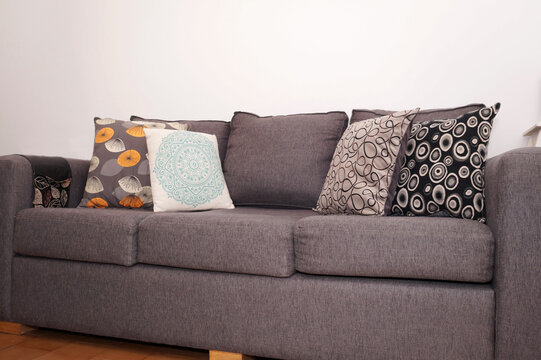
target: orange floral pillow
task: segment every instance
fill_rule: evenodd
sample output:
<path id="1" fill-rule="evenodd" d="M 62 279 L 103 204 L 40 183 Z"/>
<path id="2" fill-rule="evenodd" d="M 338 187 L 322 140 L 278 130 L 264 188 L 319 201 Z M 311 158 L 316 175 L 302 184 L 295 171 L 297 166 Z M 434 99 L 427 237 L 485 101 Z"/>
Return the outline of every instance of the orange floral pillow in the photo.
<path id="1" fill-rule="evenodd" d="M 113 207 L 126 208 L 141 208 L 152 209 L 153 205 L 150 183 L 150 175 L 147 145 L 143 128 L 152 128 L 182 130 L 187 130 L 187 125 L 176 122 L 135 122 L 95 118 L 95 128 L 94 149 L 83 197 L 80 207 L 101 208 Z"/>

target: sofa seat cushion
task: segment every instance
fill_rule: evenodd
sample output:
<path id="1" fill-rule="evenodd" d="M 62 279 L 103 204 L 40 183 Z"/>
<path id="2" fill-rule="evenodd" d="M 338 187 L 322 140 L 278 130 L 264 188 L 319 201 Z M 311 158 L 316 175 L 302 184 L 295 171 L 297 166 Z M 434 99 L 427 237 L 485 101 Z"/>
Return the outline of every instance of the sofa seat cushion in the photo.
<path id="1" fill-rule="evenodd" d="M 294 273 L 293 231 L 296 223 L 301 218 L 315 214 L 312 210 L 292 209 L 279 209 L 248 207 L 238 207 L 231 210 L 214 210 L 202 212 L 182 213 L 163 213 L 152 215 L 141 222 L 139 232 L 138 262 L 142 263 L 192 269 L 264 275 L 279 277 L 287 277 Z"/>
<path id="2" fill-rule="evenodd" d="M 312 216 L 299 220 L 295 230 L 295 252 L 296 270 L 312 274 L 422 279 L 486 283 L 492 279 L 494 243 L 492 234 L 488 226 L 471 220 L 433 217 L 369 217 L 359 216 L 330 215 L 326 216 Z"/>
<path id="3" fill-rule="evenodd" d="M 60 208 L 37 208 L 21 210 L 16 217 L 14 237 L 14 251 L 19 254 L 31 256 L 115 264 L 130 266 L 136 263 L 137 228 L 140 221 L 153 213 L 149 211 L 140 210 L 114 209 Z"/>

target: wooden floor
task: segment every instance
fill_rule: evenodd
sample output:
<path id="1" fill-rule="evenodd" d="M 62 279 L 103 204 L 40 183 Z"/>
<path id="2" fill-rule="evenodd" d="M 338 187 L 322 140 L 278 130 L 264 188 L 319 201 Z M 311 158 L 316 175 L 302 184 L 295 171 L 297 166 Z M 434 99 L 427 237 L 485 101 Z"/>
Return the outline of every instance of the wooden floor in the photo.
<path id="1" fill-rule="evenodd" d="M 28 360 L 32 359 L 43 360 L 166 360 L 196 360 L 209 359 L 208 351 L 176 347 L 164 346 L 92 336 L 50 330 L 38 329 L 23 335 L 13 335 L 0 333 L 0 360 Z"/>

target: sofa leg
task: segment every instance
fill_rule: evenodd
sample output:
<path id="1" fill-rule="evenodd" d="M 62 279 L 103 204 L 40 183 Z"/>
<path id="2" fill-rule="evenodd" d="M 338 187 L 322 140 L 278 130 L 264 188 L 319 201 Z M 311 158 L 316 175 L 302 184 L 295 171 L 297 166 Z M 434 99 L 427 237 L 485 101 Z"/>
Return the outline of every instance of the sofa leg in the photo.
<path id="1" fill-rule="evenodd" d="M 254 358 L 243 354 L 226 352 L 214 350 L 210 350 L 209 353 L 209 360 L 253 360 Z"/>
<path id="2" fill-rule="evenodd" d="M 4 322 L 0 321 L 0 333 L 6 333 L 16 335 L 22 335 L 28 332 L 35 330 L 35 328 L 27 326 L 22 324 L 10 322 Z"/>

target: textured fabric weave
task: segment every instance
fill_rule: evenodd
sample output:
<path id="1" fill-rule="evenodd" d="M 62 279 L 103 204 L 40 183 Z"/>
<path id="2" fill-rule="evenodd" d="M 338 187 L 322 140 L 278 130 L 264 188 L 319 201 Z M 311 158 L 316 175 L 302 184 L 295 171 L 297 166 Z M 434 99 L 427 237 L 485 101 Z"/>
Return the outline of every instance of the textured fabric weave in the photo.
<path id="1" fill-rule="evenodd" d="M 424 279 L 485 283 L 492 279 L 494 241 L 489 227 L 476 222 L 458 219 L 417 217 L 371 217 L 336 215 L 332 216 L 314 216 L 301 219 L 297 224 L 295 232 L 295 254 L 296 270 L 313 274 Z"/>
<path id="2" fill-rule="evenodd" d="M 162 122 L 176 122 L 188 125 L 188 131 L 200 132 L 209 134 L 217 137 L 219 151 L 222 164 L 223 165 L 225 157 L 230 130 L 230 125 L 228 121 L 210 120 L 170 120 L 148 119 L 132 115 L 130 118 L 131 121 L 139 121 Z"/>
<path id="3" fill-rule="evenodd" d="M 14 259 L 13 314 L 15 321 L 26 324 L 94 334 L 207 349 L 215 349 L 281 359 L 315 360 L 320 359 L 403 359 L 448 360 L 467 359 L 486 360 L 493 359 L 494 339 L 494 293 L 490 286 L 423 281 L 371 279 L 363 278 L 352 279 L 295 274 L 290 279 L 167 268 L 139 264 L 131 267 L 19 257 Z"/>
<path id="4" fill-rule="evenodd" d="M 337 143 L 347 125 L 348 117 L 344 112 L 333 112 L 318 114 L 304 114 L 262 117 L 244 112 L 236 112 L 231 121 L 231 131 L 224 168 L 224 173 L 234 205 L 269 205 L 311 208 L 315 206 L 322 187 Z"/>
<path id="5" fill-rule="evenodd" d="M 496 242 L 496 250 L 494 274 L 494 285 L 496 297 L 496 356 L 497 360 L 516 359 L 541 359 L 541 260 L 541 179 L 541 148 L 526 148 L 513 150 L 488 160 L 486 170 L 486 198 L 488 224 L 491 228 Z"/>
<path id="6" fill-rule="evenodd" d="M 293 231 L 296 221 L 302 217 L 312 215 L 313 211 L 307 210 L 238 207 L 233 210 L 216 210 L 193 213 L 167 213 L 154 215 L 141 222 L 139 229 L 139 238 L 138 261 L 143 263 L 195 269 L 254 274 L 282 277 L 290 276 L 294 272 Z"/>
<path id="7" fill-rule="evenodd" d="M 81 202 L 85 187 L 88 174 L 88 170 L 90 165 L 90 160 L 72 159 L 67 159 L 71 169 L 72 175 L 72 181 L 70 185 L 70 191 L 68 207 L 72 208 L 77 207 Z"/>
<path id="8" fill-rule="evenodd" d="M 32 170 L 30 164 L 24 157 L 17 155 L 0 156 L 0 159 L 0 236 L 0 321 L 7 321 L 11 320 L 11 270 L 13 254 L 13 239 L 14 219 L 16 214 L 20 209 L 32 207 L 33 190 L 32 189 Z"/>
<path id="9" fill-rule="evenodd" d="M 136 261 L 137 240 L 136 239 L 138 222 L 153 213 L 148 211 L 133 211 L 121 209 L 40 209 L 24 209 L 17 214 L 14 235 L 14 251 L 19 254 L 52 258 L 97 262 L 118 264 L 128 266 L 133 265 Z"/>
<path id="10" fill-rule="evenodd" d="M 0 321 L 7 321 L 11 320 L 10 300 L 11 296 L 11 266 L 13 254 L 13 235 L 15 216 L 19 210 L 32 207 L 33 192 L 32 187 L 32 170 L 28 161 L 20 155 L 0 156 L 0 234 Z M 75 207 L 79 203 L 84 189 L 84 185 L 88 171 L 88 161 L 71 159 L 67 159 L 72 171 L 72 183 L 69 196 L 69 207 Z"/>

